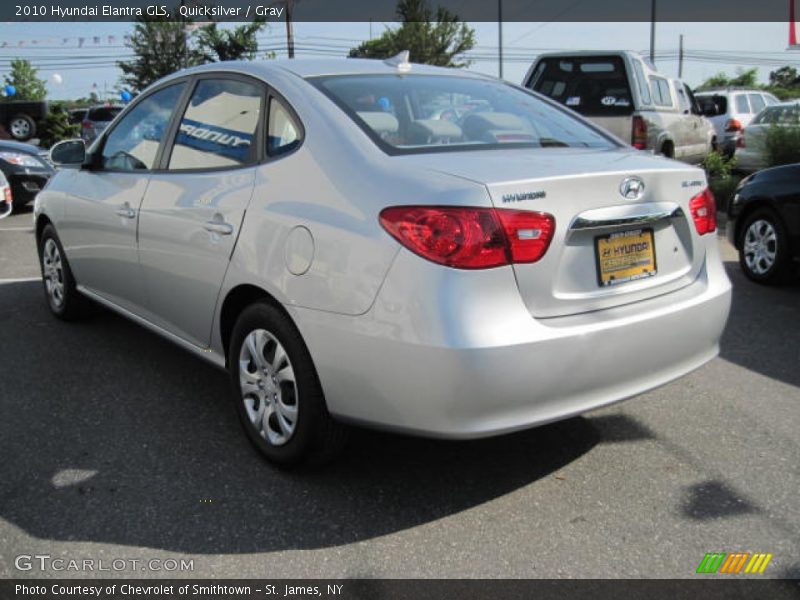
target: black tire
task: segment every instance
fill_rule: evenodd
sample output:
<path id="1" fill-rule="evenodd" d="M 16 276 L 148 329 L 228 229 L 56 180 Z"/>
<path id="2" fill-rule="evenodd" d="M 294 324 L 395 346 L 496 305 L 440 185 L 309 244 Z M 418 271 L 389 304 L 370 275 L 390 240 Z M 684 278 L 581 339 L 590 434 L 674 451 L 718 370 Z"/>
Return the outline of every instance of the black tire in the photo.
<path id="1" fill-rule="evenodd" d="M 239 316 L 232 332 L 228 353 L 228 361 L 234 406 L 248 438 L 263 456 L 276 465 L 287 467 L 305 464 L 324 464 L 335 458 L 343 447 L 347 437 L 347 428 L 333 419 L 328 412 L 322 389 L 309 352 L 300 334 L 292 322 L 281 310 L 266 302 L 258 302 L 247 307 Z M 261 355 L 269 369 L 275 355 L 274 342 L 280 343 L 288 358 L 288 366 L 293 370 L 295 387 L 287 384 L 296 409 L 293 432 L 280 444 L 273 443 L 266 432 L 264 421 L 250 415 L 259 409 L 261 400 L 254 394 L 245 399 L 241 381 L 240 359 L 243 352 L 250 357 L 250 351 L 242 350 L 248 336 L 257 331 L 264 331 L 275 338 L 262 346 Z M 251 359 L 247 372 L 253 371 L 258 378 L 262 376 L 261 370 Z M 274 414 L 266 420 L 273 423 L 272 430 L 279 430 L 276 409 Z M 280 390 L 282 398 L 287 391 L 285 387 Z M 254 424 L 257 420 L 262 428 Z"/>
<path id="2" fill-rule="evenodd" d="M 788 238 L 784 225 L 775 212 L 767 208 L 760 208 L 747 216 L 741 228 L 738 241 L 739 263 L 745 275 L 752 281 L 762 284 L 776 284 L 784 282 L 791 276 L 793 268 L 788 245 Z M 758 260 L 758 253 L 751 248 L 746 249 L 745 245 L 749 239 L 761 239 L 766 240 L 760 245 L 766 249 L 767 254 L 762 254 L 763 260 Z M 767 241 L 772 237 L 769 232 L 774 232 L 774 241 Z M 775 257 L 770 264 L 768 259 L 769 255 Z"/>
<path id="3" fill-rule="evenodd" d="M 48 224 L 44 228 L 38 240 L 38 248 L 40 267 L 42 276 L 45 298 L 52 313 L 60 319 L 67 321 L 77 320 L 86 316 L 89 309 L 89 301 L 77 291 L 74 277 L 60 241 L 52 224 Z M 51 243 L 53 244 L 60 258 L 60 276 L 56 277 L 60 280 L 61 286 L 60 302 L 56 294 L 51 292 L 54 274 L 52 269 L 48 268 L 46 261 L 50 262 Z"/>
<path id="4" fill-rule="evenodd" d="M 665 142 L 662 146 L 660 152 L 661 155 L 667 158 L 674 158 L 674 147 L 672 142 Z"/>
<path id="5" fill-rule="evenodd" d="M 36 123 L 31 117 L 24 113 L 20 113 L 13 116 L 8 122 L 7 131 L 16 141 L 26 141 L 35 136 L 36 132 Z"/>

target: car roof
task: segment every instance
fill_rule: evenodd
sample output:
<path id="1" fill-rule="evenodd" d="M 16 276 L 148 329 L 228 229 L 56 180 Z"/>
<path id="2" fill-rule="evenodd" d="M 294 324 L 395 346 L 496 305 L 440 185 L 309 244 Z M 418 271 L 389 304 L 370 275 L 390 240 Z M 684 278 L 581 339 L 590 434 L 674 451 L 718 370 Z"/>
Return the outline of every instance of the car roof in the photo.
<path id="1" fill-rule="evenodd" d="M 695 95 L 720 95 L 734 93 L 754 93 L 771 94 L 768 91 L 751 88 L 714 88 L 695 92 Z"/>
<path id="2" fill-rule="evenodd" d="M 228 71 L 249 74 L 267 79 L 271 73 L 278 71 L 287 72 L 303 78 L 319 76 L 366 74 L 395 74 L 400 72 L 397 67 L 379 59 L 333 58 L 329 59 L 279 59 L 247 61 L 230 61 L 206 64 L 182 70 L 176 73 L 172 77 L 211 71 Z M 416 74 L 433 74 L 482 79 L 493 78 L 488 76 L 463 70 L 411 63 L 411 69 L 403 73 Z"/>

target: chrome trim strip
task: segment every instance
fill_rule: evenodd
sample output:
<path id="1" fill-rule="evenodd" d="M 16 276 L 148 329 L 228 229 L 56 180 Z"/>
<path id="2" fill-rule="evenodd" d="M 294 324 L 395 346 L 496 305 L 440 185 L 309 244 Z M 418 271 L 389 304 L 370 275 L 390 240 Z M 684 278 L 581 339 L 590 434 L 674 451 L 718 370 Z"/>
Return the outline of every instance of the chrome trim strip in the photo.
<path id="1" fill-rule="evenodd" d="M 174 343 L 180 347 L 203 359 L 221 369 L 226 371 L 225 359 L 211 349 L 198 346 L 189 342 L 182 338 L 130 311 L 101 296 L 95 292 L 81 285 L 75 286 L 79 292 L 102 305 L 111 309 L 125 317 L 146 328 L 160 336 Z"/>
<path id="2" fill-rule="evenodd" d="M 587 230 L 649 224 L 662 220 L 684 216 L 684 210 L 676 203 L 652 203 L 644 205 L 627 205 L 597 209 L 584 212 L 576 216 L 569 225 L 569 230 L 573 231 L 582 230 Z"/>

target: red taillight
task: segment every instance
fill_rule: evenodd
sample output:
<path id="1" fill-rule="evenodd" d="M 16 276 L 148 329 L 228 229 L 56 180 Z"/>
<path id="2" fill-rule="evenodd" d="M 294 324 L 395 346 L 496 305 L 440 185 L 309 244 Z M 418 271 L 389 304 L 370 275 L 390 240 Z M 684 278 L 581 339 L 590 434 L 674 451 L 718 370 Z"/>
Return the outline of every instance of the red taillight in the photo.
<path id="1" fill-rule="evenodd" d="M 716 205 L 715 200 L 710 188 L 706 188 L 703 192 L 693 197 L 690 201 L 689 205 L 692 217 L 694 221 L 697 232 L 701 235 L 714 232 L 717 226 L 716 217 Z"/>
<path id="2" fill-rule="evenodd" d="M 484 208 L 410 206 L 399 206 L 384 209 L 380 214 L 380 224 L 406 248 L 435 263 L 462 269 L 477 269 L 490 268 L 515 263 L 530 263 L 539 260 L 545 253 L 553 236 L 555 221 L 552 215 L 540 212 Z"/>
<path id="3" fill-rule="evenodd" d="M 735 146 L 738 148 L 745 148 L 746 146 L 745 140 L 744 137 L 745 132 L 744 128 L 738 136 L 737 135 Z"/>
<path id="4" fill-rule="evenodd" d="M 646 149 L 647 145 L 647 124 L 643 117 L 634 115 L 632 123 L 632 144 L 634 148 L 642 150 Z"/>
<path id="5" fill-rule="evenodd" d="M 743 129 L 740 121 L 736 119 L 729 119 L 725 124 L 725 132 L 733 132 L 740 131 Z"/>
<path id="6" fill-rule="evenodd" d="M 10 186 L 5 186 L 2 190 L 2 196 L 4 201 L 10 204 L 11 204 L 13 200 L 12 193 Z"/>

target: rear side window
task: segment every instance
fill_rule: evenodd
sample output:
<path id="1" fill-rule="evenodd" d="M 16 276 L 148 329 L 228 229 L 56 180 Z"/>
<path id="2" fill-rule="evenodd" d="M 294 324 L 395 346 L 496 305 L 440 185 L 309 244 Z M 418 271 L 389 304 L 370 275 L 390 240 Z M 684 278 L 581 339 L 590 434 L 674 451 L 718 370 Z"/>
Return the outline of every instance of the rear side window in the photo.
<path id="1" fill-rule="evenodd" d="M 529 84 L 530 88 L 553 99 L 583 115 L 592 116 L 615 116 L 632 114 L 634 108 L 627 73 L 623 59 L 617 56 L 598 57 L 549 57 L 541 60 Z"/>
<path id="2" fill-rule="evenodd" d="M 284 154 L 293 150 L 300 144 L 300 129 L 294 118 L 281 102 L 274 98 L 270 98 L 267 148 L 269 156 L 274 156 Z"/>
<path id="3" fill-rule="evenodd" d="M 654 101 L 657 106 L 670 107 L 673 105 L 669 84 L 666 79 L 659 77 L 651 76 L 651 85 Z"/>
<path id="4" fill-rule="evenodd" d="M 641 98 L 643 104 L 651 105 L 652 101 L 650 89 L 647 83 L 647 79 L 644 73 L 644 70 L 640 61 L 638 60 L 633 60 L 633 62 L 636 78 Z"/>
<path id="5" fill-rule="evenodd" d="M 747 97 L 747 96 L 743 94 L 736 95 L 735 102 L 736 112 L 740 114 L 748 114 L 751 112 Z"/>
<path id="6" fill-rule="evenodd" d="M 749 98 L 752 109 L 752 112 L 757 113 L 761 112 L 766 105 L 765 101 L 760 94 L 749 94 Z"/>
<path id="7" fill-rule="evenodd" d="M 104 143 L 102 154 L 102 161 L 104 169 L 128 171 L 152 169 L 159 146 L 176 105 L 181 97 L 185 84 L 179 83 L 154 92 L 139 102 L 116 124 Z"/>
<path id="8" fill-rule="evenodd" d="M 233 79 L 203 79 L 198 82 L 179 125 L 168 167 L 171 170 L 235 167 L 255 162 L 257 155 L 257 149 L 254 141 L 261 113 L 263 87 L 257 84 Z"/>

